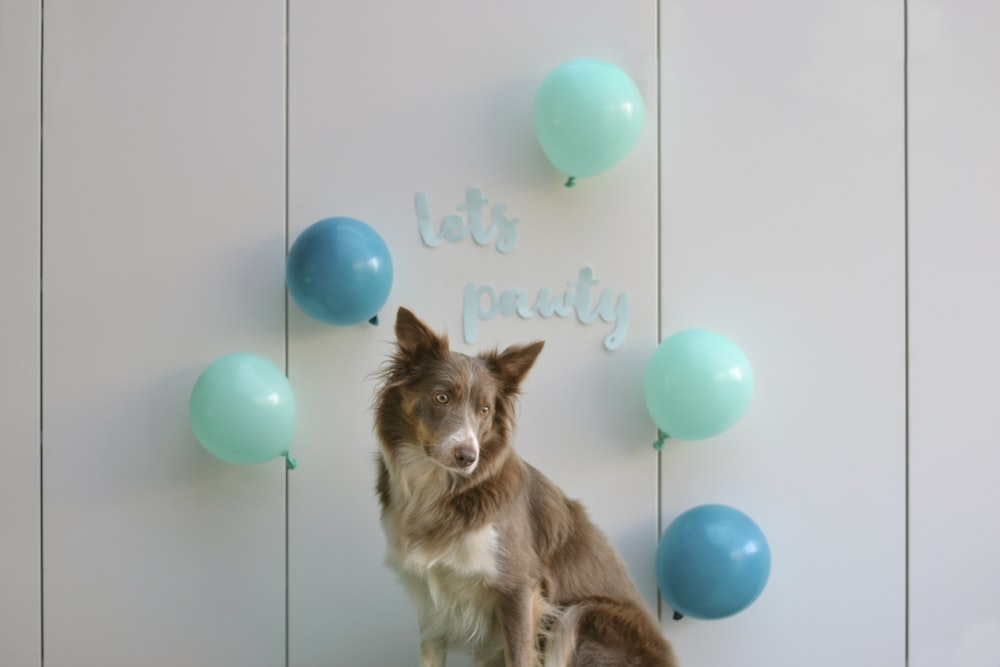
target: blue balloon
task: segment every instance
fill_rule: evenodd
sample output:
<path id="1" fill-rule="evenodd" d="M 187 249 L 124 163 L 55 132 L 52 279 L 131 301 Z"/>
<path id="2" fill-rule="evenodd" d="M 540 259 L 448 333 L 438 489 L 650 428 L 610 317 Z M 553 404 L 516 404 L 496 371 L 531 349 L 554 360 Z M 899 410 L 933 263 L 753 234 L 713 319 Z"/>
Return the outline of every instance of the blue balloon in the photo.
<path id="1" fill-rule="evenodd" d="M 656 554 L 656 572 L 659 588 L 664 598 L 678 614 L 700 619 L 720 619 L 736 614 L 752 604 L 762 592 L 769 578 L 771 563 L 770 549 L 764 534 L 754 521 L 740 511 L 726 505 L 710 504 L 692 508 L 676 518 L 662 535 Z"/>
<path id="2" fill-rule="evenodd" d="M 346 326 L 368 321 L 375 323 L 379 311 L 385 303 L 390 293 L 393 279 L 393 267 L 389 251 L 383 239 L 374 229 L 362 221 L 347 217 L 331 217 L 314 223 L 301 233 L 290 248 L 286 266 L 286 282 L 292 298 L 305 313 L 315 319 L 329 324 Z"/>

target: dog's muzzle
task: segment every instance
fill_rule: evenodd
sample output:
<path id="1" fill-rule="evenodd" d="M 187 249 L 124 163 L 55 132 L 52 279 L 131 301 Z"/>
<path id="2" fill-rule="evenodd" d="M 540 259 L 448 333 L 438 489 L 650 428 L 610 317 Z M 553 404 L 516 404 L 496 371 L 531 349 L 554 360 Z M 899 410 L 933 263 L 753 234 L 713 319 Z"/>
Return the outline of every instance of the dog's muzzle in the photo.
<path id="1" fill-rule="evenodd" d="M 455 462 L 460 468 L 467 469 L 476 463 L 478 456 L 476 449 L 465 446 L 460 446 L 455 448 L 453 454 Z"/>

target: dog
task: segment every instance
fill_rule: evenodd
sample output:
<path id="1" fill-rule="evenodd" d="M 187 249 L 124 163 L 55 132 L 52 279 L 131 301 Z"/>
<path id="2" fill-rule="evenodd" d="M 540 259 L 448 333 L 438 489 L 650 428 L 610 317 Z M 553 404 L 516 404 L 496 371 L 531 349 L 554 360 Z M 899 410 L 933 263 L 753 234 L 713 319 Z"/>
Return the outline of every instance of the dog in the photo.
<path id="1" fill-rule="evenodd" d="M 400 307 L 395 324 L 396 350 L 375 374 L 379 380 L 373 404 L 375 433 L 379 442 L 376 488 L 387 545 L 386 563 L 395 570 L 417 608 L 421 667 L 444 667 L 448 650 L 469 651 L 481 667 L 586 667 L 607 666 L 676 667 L 675 655 L 609 539 L 591 522 L 581 504 L 567 498 L 557 486 L 516 454 L 511 443 L 519 387 L 545 344 L 516 345 L 471 356 L 450 350 L 447 337 L 434 332 L 410 311 Z"/>

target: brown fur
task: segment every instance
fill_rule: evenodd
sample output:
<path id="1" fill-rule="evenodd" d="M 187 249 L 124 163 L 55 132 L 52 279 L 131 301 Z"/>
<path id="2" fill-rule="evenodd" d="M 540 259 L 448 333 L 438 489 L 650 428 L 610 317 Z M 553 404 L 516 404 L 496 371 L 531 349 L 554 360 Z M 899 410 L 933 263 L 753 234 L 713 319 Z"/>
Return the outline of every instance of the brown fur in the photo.
<path id="1" fill-rule="evenodd" d="M 421 666 L 442 667 L 448 648 L 472 651 L 481 665 L 572 667 L 605 666 L 677 667 L 673 654 L 617 553 L 580 504 L 567 498 L 550 480 L 515 454 L 511 444 L 515 404 L 520 385 L 542 348 L 542 342 L 469 356 L 449 350 L 447 337 L 438 336 L 406 309 L 400 308 L 396 322 L 397 350 L 383 368 L 375 405 L 375 428 L 379 441 L 377 489 L 388 546 L 387 562 L 396 569 L 417 605 L 421 637 Z"/>

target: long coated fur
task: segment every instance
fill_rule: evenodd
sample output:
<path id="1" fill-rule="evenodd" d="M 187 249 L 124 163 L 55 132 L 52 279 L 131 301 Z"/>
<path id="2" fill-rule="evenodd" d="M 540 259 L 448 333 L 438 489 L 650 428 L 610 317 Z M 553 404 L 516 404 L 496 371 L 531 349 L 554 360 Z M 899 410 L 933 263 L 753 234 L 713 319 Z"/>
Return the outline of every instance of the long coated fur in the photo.
<path id="1" fill-rule="evenodd" d="M 379 442 L 377 489 L 387 541 L 387 563 L 398 572 L 418 611 L 421 667 L 443 667 L 448 649 L 471 651 L 482 666 L 533 667 L 677 667 L 673 654 L 617 553 L 578 502 L 569 499 L 546 477 L 515 454 L 511 442 L 518 389 L 544 345 L 540 342 L 469 356 L 450 350 L 447 338 L 436 334 L 407 310 L 400 307 L 396 322 L 397 349 L 382 369 L 375 404 L 375 429 Z"/>

